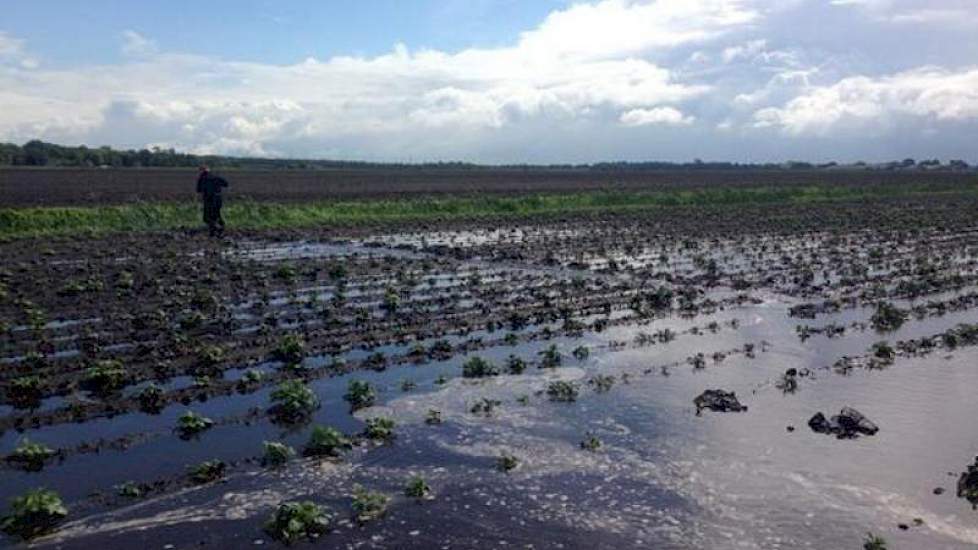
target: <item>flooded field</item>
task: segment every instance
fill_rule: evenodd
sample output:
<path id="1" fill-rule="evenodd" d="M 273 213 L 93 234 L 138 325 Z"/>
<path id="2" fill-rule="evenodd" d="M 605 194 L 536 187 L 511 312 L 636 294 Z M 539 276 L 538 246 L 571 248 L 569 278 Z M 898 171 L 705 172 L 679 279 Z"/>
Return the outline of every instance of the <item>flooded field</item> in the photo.
<path id="1" fill-rule="evenodd" d="M 968 473 L 977 453 L 978 383 L 978 209 L 973 199 L 778 206 L 730 211 L 686 209 L 614 216 L 363 229 L 344 234 L 322 231 L 237 234 L 216 242 L 195 234 L 144 235 L 2 244 L 7 261 L 0 270 L 0 455 L 0 498 L 5 501 L 42 487 L 56 492 L 63 506 L 7 525 L 33 535 L 38 548 L 239 547 L 316 539 L 338 548 L 861 548 L 871 532 L 896 548 L 971 548 L 978 545 L 978 472 Z M 320 508 L 289 525 L 268 523 L 281 504 L 309 502 Z"/>

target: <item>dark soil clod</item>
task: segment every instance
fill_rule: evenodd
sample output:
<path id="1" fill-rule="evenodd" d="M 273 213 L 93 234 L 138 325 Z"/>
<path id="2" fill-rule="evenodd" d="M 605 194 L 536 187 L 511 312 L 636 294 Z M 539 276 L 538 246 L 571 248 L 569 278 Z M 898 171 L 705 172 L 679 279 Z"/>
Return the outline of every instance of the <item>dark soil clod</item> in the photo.
<path id="1" fill-rule="evenodd" d="M 717 412 L 746 412 L 749 408 L 739 402 L 734 392 L 730 392 L 719 389 L 714 389 L 705 391 L 694 399 L 694 403 L 697 409 L 697 416 L 704 409 L 708 409 Z"/>
<path id="2" fill-rule="evenodd" d="M 851 407 L 843 407 L 839 414 L 827 419 L 822 412 L 818 412 L 807 423 L 814 432 L 828 434 L 835 434 L 839 439 L 855 438 L 861 435 L 875 435 L 879 430 L 878 426 L 867 418 L 863 414 Z"/>

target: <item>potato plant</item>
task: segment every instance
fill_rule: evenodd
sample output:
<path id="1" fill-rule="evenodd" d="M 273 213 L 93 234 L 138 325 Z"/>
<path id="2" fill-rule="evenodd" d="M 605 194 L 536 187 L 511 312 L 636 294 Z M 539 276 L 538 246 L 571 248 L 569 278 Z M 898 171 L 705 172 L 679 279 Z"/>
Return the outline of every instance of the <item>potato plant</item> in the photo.
<path id="1" fill-rule="evenodd" d="M 0 530 L 9 535 L 28 540 L 52 531 L 58 523 L 68 515 L 68 510 L 57 492 L 45 489 L 36 489 L 14 498 L 11 503 L 10 512 L 0 520 Z"/>
<path id="2" fill-rule="evenodd" d="M 328 532 L 332 516 L 327 509 L 311 501 L 303 501 L 299 502 L 285 502 L 280 504 L 270 518 L 265 524 L 264 528 L 273 538 L 289 545 L 305 538 L 315 538 Z"/>
<path id="3" fill-rule="evenodd" d="M 333 427 L 319 426 L 314 426 L 303 452 L 305 456 L 330 457 L 339 457 L 342 451 L 352 448 L 352 445 L 349 439 Z"/>

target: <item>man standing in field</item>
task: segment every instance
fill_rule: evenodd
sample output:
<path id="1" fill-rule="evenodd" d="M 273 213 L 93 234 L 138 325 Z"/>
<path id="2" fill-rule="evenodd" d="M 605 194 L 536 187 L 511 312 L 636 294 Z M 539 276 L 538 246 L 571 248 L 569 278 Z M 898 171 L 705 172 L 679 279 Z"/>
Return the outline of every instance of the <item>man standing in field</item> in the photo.
<path id="1" fill-rule="evenodd" d="M 203 219 L 208 228 L 211 237 L 219 237 L 223 235 L 225 223 L 221 215 L 222 202 L 222 189 L 229 186 L 228 182 L 223 178 L 213 175 L 206 166 L 200 166 L 197 184 L 197 192 L 201 196 L 203 207 Z"/>

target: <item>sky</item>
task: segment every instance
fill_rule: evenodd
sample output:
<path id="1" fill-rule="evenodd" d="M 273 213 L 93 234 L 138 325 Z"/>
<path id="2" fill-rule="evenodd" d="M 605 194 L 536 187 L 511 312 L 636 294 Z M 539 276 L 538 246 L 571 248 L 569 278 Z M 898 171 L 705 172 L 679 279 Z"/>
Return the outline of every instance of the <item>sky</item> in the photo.
<path id="1" fill-rule="evenodd" d="M 172 148 L 195 153 L 409 162 L 455 160 L 488 163 L 576 163 L 622 160 L 774 162 L 789 160 L 853 162 L 932 158 L 978 160 L 978 0 L 357 0 L 216 0 L 210 1 L 0 0 L 0 141 L 22 143 L 34 138 L 71 145 Z"/>

